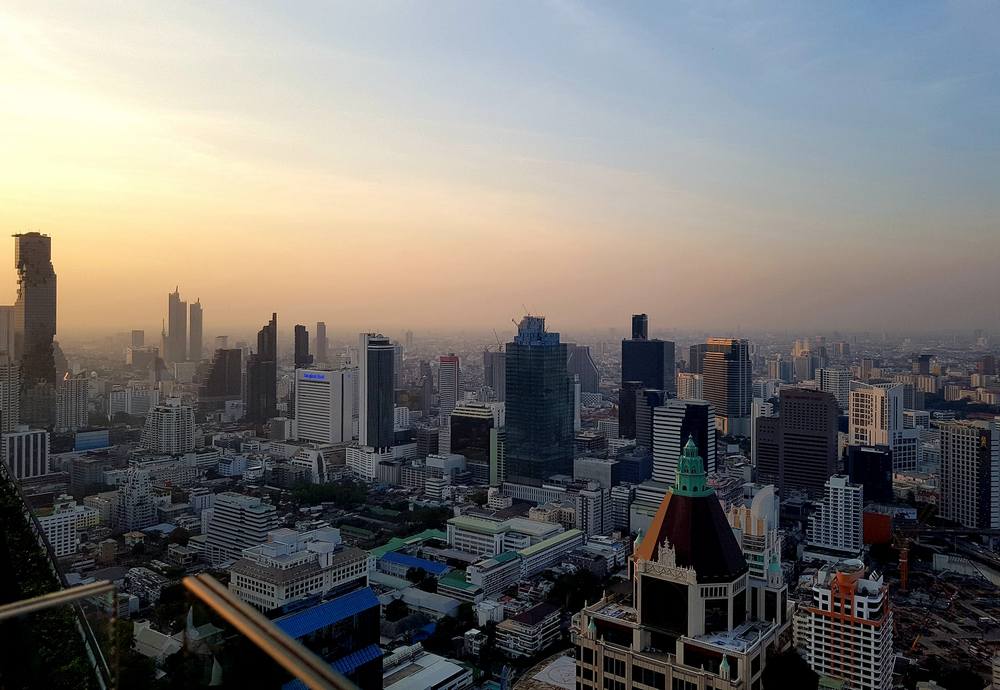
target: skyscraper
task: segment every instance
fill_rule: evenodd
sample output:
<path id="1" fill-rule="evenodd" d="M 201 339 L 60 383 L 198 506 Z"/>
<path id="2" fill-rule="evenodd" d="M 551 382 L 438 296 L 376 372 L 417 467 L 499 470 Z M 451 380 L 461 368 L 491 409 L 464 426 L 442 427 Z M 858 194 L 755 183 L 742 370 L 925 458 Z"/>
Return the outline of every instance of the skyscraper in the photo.
<path id="1" fill-rule="evenodd" d="M 832 394 L 814 390 L 794 388 L 783 388 L 780 392 L 780 406 L 779 489 L 783 497 L 787 488 L 794 488 L 806 491 L 813 495 L 820 495 L 823 491 L 827 480 L 838 471 L 838 409 L 836 400 Z"/>
<path id="2" fill-rule="evenodd" d="M 711 404 L 706 401 L 671 399 L 653 410 L 653 480 L 670 484 L 676 479 L 677 464 L 685 446 L 689 440 L 694 442 L 699 454 L 703 459 L 705 471 L 709 473 L 716 471 L 716 436 L 714 411 Z"/>
<path id="3" fill-rule="evenodd" d="M 331 370 L 300 368 L 295 371 L 294 402 L 297 439 L 321 443 L 340 443 L 349 442 L 353 435 L 354 398 L 357 372 L 354 368 Z"/>
<path id="4" fill-rule="evenodd" d="M 198 403 L 202 411 L 218 410 L 225 407 L 225 402 L 229 400 L 239 400 L 242 396 L 242 351 L 238 349 L 231 349 L 221 348 L 216 350 L 208 371 L 199 388 Z"/>
<path id="5" fill-rule="evenodd" d="M 276 313 L 272 313 L 271 321 L 259 331 L 257 351 L 247 358 L 247 375 L 245 416 L 248 421 L 261 425 L 277 414 L 277 326 Z"/>
<path id="6" fill-rule="evenodd" d="M 461 371 L 459 357 L 453 354 L 442 355 L 439 359 L 438 385 L 440 414 L 442 418 L 450 414 L 457 404 L 461 390 Z"/>
<path id="7" fill-rule="evenodd" d="M 320 321 L 316 323 L 316 333 L 315 337 L 316 349 L 316 361 L 320 363 L 328 363 L 328 343 L 325 322 Z"/>
<path id="8" fill-rule="evenodd" d="M 643 388 L 663 390 L 669 393 L 676 393 L 675 368 L 675 346 L 674 342 L 648 338 L 648 323 L 644 314 L 633 316 L 633 337 L 622 341 L 622 381 L 640 381 Z"/>
<path id="9" fill-rule="evenodd" d="M 57 386 L 56 409 L 56 419 L 55 428 L 60 431 L 65 430 L 73 431 L 87 427 L 89 422 L 89 411 L 88 407 L 89 393 L 89 378 L 84 375 L 74 377 L 67 373 Z"/>
<path id="10" fill-rule="evenodd" d="M 847 472 L 851 483 L 861 485 L 865 501 L 870 502 L 891 503 L 894 499 L 892 479 L 892 459 L 891 450 L 885 446 L 859 446 L 853 445 L 848 447 Z"/>
<path id="11" fill-rule="evenodd" d="M 646 388 L 641 381 L 626 380 L 622 382 L 619 392 L 619 403 L 618 416 L 620 437 L 626 439 L 635 439 L 637 435 L 636 410 L 639 394 Z"/>
<path id="12" fill-rule="evenodd" d="M 301 324 L 294 325 L 294 365 L 295 369 L 311 366 L 313 359 L 309 352 L 309 334 L 305 326 Z"/>
<path id="13" fill-rule="evenodd" d="M 749 342 L 744 339 L 720 338 L 711 338 L 707 340 L 703 366 L 705 399 L 712 403 L 716 414 L 716 424 L 722 433 L 733 436 L 749 436 L 749 422 L 751 410 L 752 386 L 752 370 L 749 354 Z"/>
<path id="14" fill-rule="evenodd" d="M 490 482 L 490 470 L 493 459 L 493 443 L 494 431 L 497 427 L 493 410 L 487 405 L 480 403 L 468 403 L 457 406 L 450 416 L 450 452 L 464 456 L 473 481 L 478 484 L 486 484 Z"/>
<path id="15" fill-rule="evenodd" d="M 53 341 L 56 330 L 56 276 L 51 260 L 51 238 L 36 232 L 15 235 L 15 265 L 18 276 L 18 291 L 14 311 L 14 357 L 20 361 L 22 388 L 21 413 L 22 421 L 35 426 L 50 426 L 54 423 L 55 405 L 56 370 Z"/>
<path id="16" fill-rule="evenodd" d="M 906 429 L 903 421 L 904 401 L 906 390 L 905 385 L 888 383 L 872 384 L 853 382 L 849 398 L 849 437 L 851 445 L 886 445 L 892 450 L 894 471 L 911 471 L 917 468 L 920 450 L 919 429 Z"/>
<path id="17" fill-rule="evenodd" d="M 484 385 L 492 389 L 496 401 L 502 402 L 505 400 L 506 388 L 506 366 L 505 353 L 502 351 L 496 351 L 484 350 L 483 355 L 484 381 Z"/>
<path id="18" fill-rule="evenodd" d="M 591 354 L 589 346 L 568 343 L 568 374 L 578 376 L 582 392 L 595 393 L 599 391 L 600 374 Z"/>
<path id="19" fill-rule="evenodd" d="M 1000 438 L 1000 416 L 990 422 L 978 421 L 952 421 L 939 423 L 941 456 L 939 495 L 939 517 L 957 522 L 968 528 L 981 529 L 1000 529 Z"/>
<path id="20" fill-rule="evenodd" d="M 130 343 L 132 348 L 140 348 L 144 347 L 144 330 L 138 329 L 131 331 Z"/>
<path id="21" fill-rule="evenodd" d="M 187 328 L 188 314 L 187 303 L 181 300 L 179 290 L 176 286 L 175 291 L 168 295 L 168 324 L 165 358 L 166 363 L 182 362 L 187 360 Z"/>
<path id="22" fill-rule="evenodd" d="M 820 390 L 834 395 L 841 410 L 846 410 L 849 405 L 851 372 L 844 367 L 824 367 L 816 369 L 815 378 Z"/>
<path id="23" fill-rule="evenodd" d="M 11 358 L 11 353 L 0 353 L 0 432 L 5 433 L 13 431 L 20 422 L 20 407 L 21 385 L 20 367 L 19 363 Z"/>
<path id="24" fill-rule="evenodd" d="M 394 358 L 393 345 L 389 339 L 381 334 L 361 333 L 359 337 L 359 399 L 358 403 L 359 425 L 359 446 L 363 448 L 368 447 L 381 451 L 392 447 L 394 440 Z"/>
<path id="25" fill-rule="evenodd" d="M 518 325 L 518 334 L 506 347 L 506 436 L 505 457 L 507 481 L 536 485 L 552 474 L 572 475 L 574 448 L 574 382 L 567 372 L 567 347 L 560 343 L 559 333 L 545 331 L 544 317 L 526 315 Z"/>
<path id="26" fill-rule="evenodd" d="M 172 399 L 165 404 L 155 406 L 147 415 L 141 437 L 142 446 L 146 449 L 157 453 L 172 454 L 180 454 L 192 451 L 195 445 L 195 424 L 194 411 L 190 406 L 180 404 L 180 400 Z"/>
<path id="27" fill-rule="evenodd" d="M 203 354 L 203 312 L 200 298 L 190 305 L 190 334 L 187 359 L 193 362 L 200 362 Z"/>
<path id="28" fill-rule="evenodd" d="M 707 344 L 703 343 L 697 343 L 689 346 L 688 369 L 689 373 L 704 374 L 704 357 L 707 350 Z"/>

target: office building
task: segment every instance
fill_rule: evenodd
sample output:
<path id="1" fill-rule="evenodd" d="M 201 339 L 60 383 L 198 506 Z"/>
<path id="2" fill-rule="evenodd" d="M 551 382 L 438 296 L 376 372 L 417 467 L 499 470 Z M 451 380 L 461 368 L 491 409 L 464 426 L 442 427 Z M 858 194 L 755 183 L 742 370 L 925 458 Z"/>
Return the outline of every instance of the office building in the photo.
<path id="1" fill-rule="evenodd" d="M 167 338 L 164 358 L 166 363 L 183 362 L 187 360 L 187 350 L 188 344 L 187 339 L 188 307 L 187 303 L 181 300 L 178 287 L 175 287 L 175 292 L 168 294 L 168 323 Z"/>
<path id="2" fill-rule="evenodd" d="M 801 630 L 805 645 L 805 658 L 810 667 L 820 676 L 846 681 L 846 687 L 862 690 L 890 690 L 893 686 L 893 673 L 895 657 L 893 646 L 893 616 L 887 588 L 881 575 L 872 572 L 866 577 L 864 564 L 857 560 L 847 560 L 821 568 L 812 587 L 812 603 L 802 609 L 804 618 Z"/>
<path id="3" fill-rule="evenodd" d="M 165 404 L 156 406 L 148 412 L 142 432 L 141 441 L 143 448 L 156 453 L 176 455 L 193 451 L 195 444 L 195 424 L 194 411 L 190 406 L 181 404 L 178 399 L 170 399 Z"/>
<path id="4" fill-rule="evenodd" d="M 505 401 L 506 387 L 506 353 L 502 351 L 495 352 L 488 350 L 484 350 L 483 355 L 484 381 L 484 385 L 492 390 L 495 400 L 501 402 Z"/>
<path id="5" fill-rule="evenodd" d="M 309 366 L 313 363 L 313 358 L 310 354 L 309 349 L 309 334 L 305 326 L 297 323 L 294 327 L 294 333 L 293 362 L 296 369 Z"/>
<path id="6" fill-rule="evenodd" d="M 57 431 L 73 431 L 89 427 L 89 378 L 85 375 L 71 376 L 68 372 L 57 385 L 56 404 L 56 420 L 55 427 Z"/>
<path id="7" fill-rule="evenodd" d="M 895 472 L 907 472 L 916 470 L 919 464 L 920 452 L 919 430 L 905 428 L 903 418 L 906 388 L 903 384 L 885 383 L 871 384 L 856 382 L 852 384 L 849 401 L 849 444 L 869 446 L 879 445 L 888 446 L 892 452 Z"/>
<path id="8" fill-rule="evenodd" d="M 688 372 L 698 374 L 704 374 L 704 360 L 707 349 L 707 343 L 697 343 L 689 346 L 688 365 Z"/>
<path id="9" fill-rule="evenodd" d="M 490 468 L 496 463 L 495 455 L 494 430 L 498 427 L 493 410 L 487 405 L 480 403 L 465 403 L 455 408 L 450 416 L 450 453 L 464 456 L 472 481 L 477 484 L 488 484 L 490 480 Z"/>
<path id="10" fill-rule="evenodd" d="M 16 426 L 14 431 L 8 432 L 2 435 L 3 460 L 14 479 L 21 480 L 45 475 L 49 473 L 49 434 L 46 430 L 30 429 L 26 426 Z"/>
<path id="11" fill-rule="evenodd" d="M 892 452 L 887 446 L 861 446 L 853 445 L 848 447 L 847 466 L 847 473 L 851 483 L 862 486 L 864 501 L 871 503 L 890 503 L 894 502 Z"/>
<path id="12" fill-rule="evenodd" d="M 498 649 L 509 658 L 530 657 L 540 653 L 559 640 L 561 633 L 561 612 L 559 608 L 551 604 L 543 602 L 502 621 L 496 627 L 496 644 Z"/>
<path id="13" fill-rule="evenodd" d="M 39 524 L 43 531 L 56 556 L 60 558 L 76 554 L 79 548 L 79 530 L 97 526 L 99 522 L 99 514 L 95 508 L 77 504 L 73 498 L 67 495 L 63 495 L 56 499 L 51 509 L 40 510 L 37 514 Z"/>
<path id="14" fill-rule="evenodd" d="M 141 348 L 145 346 L 144 339 L 144 330 L 138 329 L 131 331 L 130 338 L 130 346 L 133 348 Z"/>
<path id="15" fill-rule="evenodd" d="M 460 359 L 452 353 L 448 355 L 442 355 L 439 359 L 438 386 L 439 396 L 439 408 L 441 417 L 444 418 L 448 416 L 457 404 L 462 392 Z"/>
<path id="16" fill-rule="evenodd" d="M 849 405 L 851 376 L 850 370 L 844 367 L 824 367 L 816 370 L 815 377 L 819 390 L 833 394 L 841 410 L 847 410 Z"/>
<path id="17" fill-rule="evenodd" d="M 267 422 L 270 418 L 277 416 L 277 322 L 276 313 L 272 313 L 271 321 L 258 332 L 257 350 L 247 358 L 246 369 L 246 387 L 245 416 L 247 420 L 260 426 Z"/>
<path id="18" fill-rule="evenodd" d="M 665 401 L 663 405 L 653 410 L 653 481 L 672 484 L 676 477 L 678 462 L 688 441 L 692 439 L 700 457 L 702 457 L 705 471 L 711 473 L 716 471 L 716 439 L 715 416 L 712 404 L 703 400 L 687 400 L 674 399 Z"/>
<path id="19" fill-rule="evenodd" d="M 20 364 L 11 357 L 10 353 L 0 353 L 0 432 L 7 433 L 13 431 L 20 423 L 20 409 L 21 387 Z"/>
<path id="20" fill-rule="evenodd" d="M 783 388 L 780 392 L 780 417 L 779 478 L 778 482 L 781 495 L 786 496 L 786 489 L 803 490 L 814 496 L 823 492 L 826 480 L 839 471 L 838 444 L 838 408 L 834 394 L 799 388 Z"/>
<path id="21" fill-rule="evenodd" d="M 280 608 L 312 596 L 325 594 L 332 591 L 365 587 L 368 583 L 368 557 L 366 551 L 343 545 L 339 529 L 325 527 L 303 532 L 285 528 L 268 531 L 263 542 L 243 549 L 239 559 L 230 568 L 230 591 L 247 603 L 265 612 Z"/>
<path id="22" fill-rule="evenodd" d="M 752 392 L 751 364 L 749 356 L 749 343 L 746 339 L 711 338 L 707 340 L 703 366 L 704 384 L 704 399 L 711 402 L 715 411 L 717 428 L 725 435 L 734 436 L 749 436 Z"/>
<path id="23" fill-rule="evenodd" d="M 189 341 L 187 355 L 188 361 L 195 362 L 200 362 L 202 358 L 204 345 L 203 334 L 203 311 L 200 298 L 190 305 L 189 310 L 190 315 L 189 326 Z"/>
<path id="24" fill-rule="evenodd" d="M 574 641 L 577 647 L 577 673 L 581 690 L 633 687 L 744 690 L 760 687 L 760 676 L 782 631 L 787 627 L 781 590 L 773 590 L 765 610 L 751 616 L 752 597 L 748 596 L 748 566 L 736 537 L 708 481 L 694 441 L 685 446 L 672 489 L 665 496 L 647 532 L 637 542 L 630 569 L 633 582 L 631 599 L 607 596 L 585 607 L 574 619 Z"/>
<path id="25" fill-rule="evenodd" d="M 660 390 L 644 389 L 637 392 L 635 407 L 635 435 L 636 447 L 643 448 L 649 450 L 653 449 L 653 415 L 656 408 L 661 406 L 669 399 L 669 394 Z"/>
<path id="26" fill-rule="evenodd" d="M 644 387 L 641 381 L 624 381 L 619 391 L 618 425 L 620 437 L 626 439 L 635 439 L 637 434 L 636 423 L 636 407 L 639 397 Z"/>
<path id="27" fill-rule="evenodd" d="M 240 558 L 244 549 L 263 544 L 267 539 L 268 533 L 279 527 L 280 519 L 274 506 L 263 502 L 260 498 L 252 497 L 233 492 L 224 492 L 216 495 L 209 519 L 205 545 L 205 557 L 214 565 Z"/>
<path id="28" fill-rule="evenodd" d="M 676 393 L 675 343 L 668 341 L 648 338 L 648 321 L 643 321 L 645 315 L 634 315 L 633 320 L 633 338 L 622 340 L 622 383 L 629 381 L 640 381 L 643 388 L 662 390 L 672 394 Z M 640 324 L 635 322 L 635 316 L 640 317 Z"/>
<path id="29" fill-rule="evenodd" d="M 201 411 L 210 411 L 224 409 L 226 401 L 237 401 L 243 399 L 242 360 L 242 350 L 236 349 L 218 348 L 215 352 L 211 363 L 199 387 L 198 403 Z"/>
<path id="30" fill-rule="evenodd" d="M 807 530 L 807 552 L 831 560 L 860 557 L 863 547 L 863 489 L 861 485 L 851 483 L 847 475 L 832 475 L 825 484 L 823 498 L 815 507 L 815 511 L 809 518 Z"/>
<path id="31" fill-rule="evenodd" d="M 300 368 L 295 371 L 294 398 L 296 440 L 336 444 L 350 442 L 353 437 L 354 396 L 357 385 L 357 370 L 352 368 L 331 370 Z"/>
<path id="32" fill-rule="evenodd" d="M 940 517 L 959 523 L 966 527 L 976 529 L 1000 529 L 1000 418 L 994 418 L 991 422 L 973 421 L 957 421 L 939 422 L 941 463 L 940 467 L 938 513 Z"/>
<path id="33" fill-rule="evenodd" d="M 600 375 L 597 367 L 592 357 L 589 346 L 567 343 L 568 356 L 567 369 L 569 375 L 578 377 L 582 393 L 595 393 L 599 392 Z"/>
<path id="34" fill-rule="evenodd" d="M 997 374 L 996 357 L 992 354 L 985 354 L 977 359 L 976 366 L 976 373 L 986 376 L 993 376 Z"/>
<path id="35" fill-rule="evenodd" d="M 316 361 L 323 364 L 329 363 L 329 356 L 328 349 L 329 345 L 327 337 L 326 326 L 325 322 L 320 321 L 316 323 L 315 329 Z"/>
<path id="36" fill-rule="evenodd" d="M 157 513 L 153 495 L 151 474 L 148 470 L 133 466 L 127 469 L 118 486 L 117 493 L 115 526 L 118 531 L 127 532 L 145 529 L 157 523 Z"/>
<path id="37" fill-rule="evenodd" d="M 56 328 L 56 276 L 51 260 L 51 240 L 48 236 L 35 232 L 15 234 L 15 263 L 18 279 L 17 296 L 13 312 L 14 358 L 20 362 L 22 383 L 20 409 L 21 421 L 32 426 L 49 427 L 54 423 L 57 374 L 54 343 Z"/>
<path id="38" fill-rule="evenodd" d="M 359 335 L 358 407 L 359 423 L 359 447 L 370 448 L 380 451 L 392 447 L 394 440 L 393 424 L 394 420 L 394 357 L 393 346 L 389 339 L 379 334 L 363 333 Z"/>
<path id="39" fill-rule="evenodd" d="M 506 474 L 508 481 L 539 486 L 549 476 L 555 474 L 571 475 L 574 450 L 574 383 L 566 368 L 567 357 L 565 345 L 560 343 L 559 334 L 546 331 L 544 317 L 524 316 L 518 326 L 518 334 L 506 348 L 506 439 L 505 452 Z"/>
<path id="40" fill-rule="evenodd" d="M 700 400 L 704 399 L 704 378 L 702 374 L 683 372 L 677 373 L 677 398 L 684 400 Z"/>
<path id="41" fill-rule="evenodd" d="M 772 415 L 763 415 L 755 418 L 751 445 L 752 461 L 758 482 L 780 485 L 780 443 L 781 435 L 780 418 Z"/>

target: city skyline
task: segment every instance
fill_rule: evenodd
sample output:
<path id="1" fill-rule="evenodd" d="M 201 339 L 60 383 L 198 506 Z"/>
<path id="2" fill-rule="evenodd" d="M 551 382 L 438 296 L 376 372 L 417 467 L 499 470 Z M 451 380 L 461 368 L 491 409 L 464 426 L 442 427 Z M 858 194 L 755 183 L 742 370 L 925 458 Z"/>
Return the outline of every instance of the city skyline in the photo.
<path id="1" fill-rule="evenodd" d="M 997 322 L 995 257 L 1000 253 L 995 187 L 1000 138 L 994 126 L 999 111 L 997 7 L 914 3 L 886 10 L 688 5 L 614 8 L 555 1 L 530 7 L 446 5 L 433 14 L 408 5 L 299 5 L 289 12 L 243 5 L 166 8 L 149 3 L 123 10 L 11 3 L 0 12 L 0 81 L 5 97 L 5 228 L 10 234 L 37 231 L 51 236 L 60 289 L 58 336 L 140 328 L 158 334 L 164 294 L 177 284 L 209 309 L 206 333 L 245 331 L 275 310 L 286 324 L 327 320 L 333 331 L 472 328 L 488 330 L 528 311 L 548 315 L 562 331 L 625 325 L 630 312 L 644 310 L 660 327 L 714 330 L 721 335 L 742 328 L 877 331 L 991 328 Z M 8 304 L 14 301 L 13 253 L 0 254 Z M 425 265 L 419 284 L 407 279 Z"/>

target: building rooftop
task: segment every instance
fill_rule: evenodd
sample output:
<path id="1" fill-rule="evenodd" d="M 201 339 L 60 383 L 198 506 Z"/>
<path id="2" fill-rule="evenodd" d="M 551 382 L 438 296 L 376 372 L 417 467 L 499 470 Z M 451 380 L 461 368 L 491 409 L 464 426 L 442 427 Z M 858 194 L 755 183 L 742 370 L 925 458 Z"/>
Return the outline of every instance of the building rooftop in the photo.
<path id="1" fill-rule="evenodd" d="M 570 529 L 530 546 L 518 551 L 519 555 L 523 558 L 527 558 L 566 541 L 579 537 L 583 533 L 577 529 Z"/>
<path id="2" fill-rule="evenodd" d="M 378 599 L 370 588 L 366 587 L 278 619 L 274 622 L 279 628 L 290 636 L 296 639 L 355 615 L 363 611 L 380 605 Z"/>
<path id="3" fill-rule="evenodd" d="M 383 555 L 380 560 L 386 561 L 410 568 L 419 568 L 436 577 L 441 576 L 451 568 L 445 564 L 417 557 L 402 553 L 392 551 Z"/>

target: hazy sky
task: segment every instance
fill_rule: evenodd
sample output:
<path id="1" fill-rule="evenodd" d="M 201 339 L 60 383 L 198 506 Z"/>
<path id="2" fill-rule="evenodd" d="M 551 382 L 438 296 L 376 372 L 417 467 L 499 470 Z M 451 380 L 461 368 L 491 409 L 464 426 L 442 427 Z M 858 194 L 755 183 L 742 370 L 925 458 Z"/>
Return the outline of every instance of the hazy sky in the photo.
<path id="1" fill-rule="evenodd" d="M 631 311 L 647 311 L 655 327 L 878 328 L 996 327 L 1000 309 L 1000 4 L 987 2 L 809 3 L 601 3 L 544 1 L 72 3 L 7 0 L 0 9 L 0 221 L 9 233 L 35 229 L 52 235 L 59 281 L 59 332 L 158 327 L 172 287 L 204 303 L 206 333 L 258 326 L 276 309 L 283 325 L 324 319 L 334 330 L 504 326 L 526 305 L 559 329 L 612 325 L 626 327 Z M 0 299 L 15 295 L 12 240 L 0 250 Z"/>

